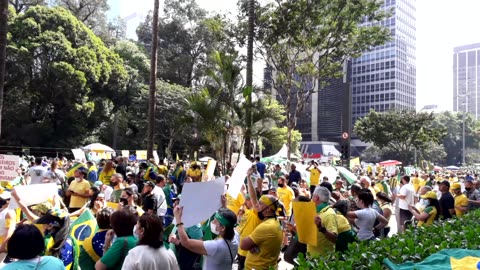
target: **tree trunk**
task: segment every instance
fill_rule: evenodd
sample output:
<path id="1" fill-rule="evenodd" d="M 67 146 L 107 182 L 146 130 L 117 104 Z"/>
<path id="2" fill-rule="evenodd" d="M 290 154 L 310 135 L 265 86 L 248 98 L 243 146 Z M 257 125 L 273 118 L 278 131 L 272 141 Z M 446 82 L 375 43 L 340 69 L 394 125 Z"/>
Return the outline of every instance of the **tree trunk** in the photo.
<path id="1" fill-rule="evenodd" d="M 159 5 L 159 0 L 155 0 L 154 5 L 152 25 L 152 38 L 151 59 L 150 68 L 151 66 L 150 78 L 149 97 L 148 120 L 147 143 L 147 158 L 153 158 L 155 119 L 156 101 L 155 103 L 156 95 L 156 86 L 157 64 L 157 58 L 158 36 L 158 27 Z"/>
<path id="2" fill-rule="evenodd" d="M 8 10 L 9 0 L 0 0 L 0 138 L 2 129 L 1 128 L 2 122 L 3 102 L 4 92 L 6 65 L 6 52 L 7 42 L 8 14 Z"/>
<path id="3" fill-rule="evenodd" d="M 252 111 L 252 102 L 253 82 L 253 50 L 254 32 L 255 0 L 249 0 L 248 15 L 248 31 L 247 54 L 246 81 L 246 87 L 251 90 L 246 99 L 246 112 L 245 116 L 246 120 L 245 145 L 244 153 L 247 158 L 249 158 L 251 153 L 251 147 Z"/>
<path id="4" fill-rule="evenodd" d="M 117 139 L 118 135 L 119 121 L 119 111 L 117 111 L 114 116 L 114 125 L 113 130 L 112 147 L 113 149 L 117 149 Z"/>

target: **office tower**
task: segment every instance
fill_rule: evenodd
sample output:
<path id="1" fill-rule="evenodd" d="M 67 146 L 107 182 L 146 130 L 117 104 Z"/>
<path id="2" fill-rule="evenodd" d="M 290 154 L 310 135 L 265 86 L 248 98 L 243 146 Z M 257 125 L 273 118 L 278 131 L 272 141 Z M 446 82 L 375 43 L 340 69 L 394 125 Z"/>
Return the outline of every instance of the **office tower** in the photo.
<path id="1" fill-rule="evenodd" d="M 392 39 L 384 45 L 375 47 L 358 58 L 353 60 L 352 65 L 352 123 L 354 124 L 357 119 L 366 115 L 372 109 L 379 112 L 387 111 L 391 109 L 404 110 L 416 110 L 416 39 L 415 35 L 416 29 L 416 15 L 415 0 L 385 0 L 383 8 L 392 12 L 392 16 L 381 22 L 383 26 L 390 28 Z M 367 22 L 366 25 L 372 24 Z"/>
<path id="2" fill-rule="evenodd" d="M 480 88 L 480 43 L 467 45 L 454 48 L 453 63 L 453 110 L 456 112 L 468 112 L 478 120 L 479 116 L 479 106 L 480 98 L 479 94 Z"/>

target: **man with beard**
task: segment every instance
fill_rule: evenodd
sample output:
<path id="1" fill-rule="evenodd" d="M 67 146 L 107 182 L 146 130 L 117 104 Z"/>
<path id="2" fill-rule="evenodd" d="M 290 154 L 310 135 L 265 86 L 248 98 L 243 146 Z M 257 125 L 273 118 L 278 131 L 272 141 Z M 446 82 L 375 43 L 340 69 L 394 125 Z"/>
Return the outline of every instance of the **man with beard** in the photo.
<path id="1" fill-rule="evenodd" d="M 114 190 L 112 192 L 110 197 L 110 201 L 114 203 L 118 203 L 120 202 L 120 198 L 123 190 L 125 188 L 123 184 L 123 177 L 121 174 L 117 173 L 111 176 L 111 184 Z"/>
<path id="2" fill-rule="evenodd" d="M 143 200 L 143 204 L 142 202 L 144 212 L 150 214 L 156 214 L 157 210 L 157 198 L 153 192 L 152 192 L 155 187 L 155 184 L 150 181 L 145 184 L 145 185 L 143 189 L 143 195 L 142 193 Z"/>
<path id="3" fill-rule="evenodd" d="M 465 189 L 464 193 L 468 199 L 468 210 L 472 210 L 480 208 L 480 191 L 476 190 L 474 186 L 473 180 L 466 180 L 465 183 Z"/>

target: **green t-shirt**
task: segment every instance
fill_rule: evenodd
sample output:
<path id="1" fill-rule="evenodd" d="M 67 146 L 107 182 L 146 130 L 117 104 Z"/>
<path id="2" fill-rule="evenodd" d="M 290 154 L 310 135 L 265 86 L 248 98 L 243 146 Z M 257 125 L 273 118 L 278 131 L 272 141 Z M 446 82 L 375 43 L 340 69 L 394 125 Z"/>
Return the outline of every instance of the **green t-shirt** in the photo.
<path id="1" fill-rule="evenodd" d="M 120 202 L 120 198 L 123 191 L 123 189 L 119 189 L 117 190 L 113 190 L 110 197 L 110 201 L 114 203 L 118 203 Z"/>
<path id="2" fill-rule="evenodd" d="M 133 235 L 131 236 L 121 237 L 117 238 L 113 244 L 101 258 L 101 262 L 106 265 L 108 269 L 116 269 L 121 270 L 124 260 L 127 255 L 129 250 L 133 249 L 137 244 L 137 240 Z"/>

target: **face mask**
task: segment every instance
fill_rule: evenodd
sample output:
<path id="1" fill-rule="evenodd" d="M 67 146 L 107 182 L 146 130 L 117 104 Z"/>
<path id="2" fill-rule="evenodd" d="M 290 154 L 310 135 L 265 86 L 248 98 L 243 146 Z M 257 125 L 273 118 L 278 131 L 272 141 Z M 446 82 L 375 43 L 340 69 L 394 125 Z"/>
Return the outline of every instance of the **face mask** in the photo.
<path id="1" fill-rule="evenodd" d="M 216 225 L 212 222 L 211 221 L 210 226 L 211 232 L 214 234 L 219 235 L 220 233 L 217 229 Z"/>
<path id="2" fill-rule="evenodd" d="M 278 183 L 279 188 L 280 187 L 284 187 L 284 184 L 282 183 Z"/>
<path id="3" fill-rule="evenodd" d="M 128 199 L 126 198 L 121 198 L 119 199 L 120 203 L 121 203 L 125 206 L 126 205 L 128 205 Z"/>
<path id="4" fill-rule="evenodd" d="M 465 188 L 466 191 L 471 191 L 473 189 L 471 188 Z"/>
<path id="5" fill-rule="evenodd" d="M 264 210 L 264 209 L 260 212 L 257 212 L 257 215 L 260 220 L 264 220 L 265 218 L 265 216 L 264 216 L 262 211 Z"/>

